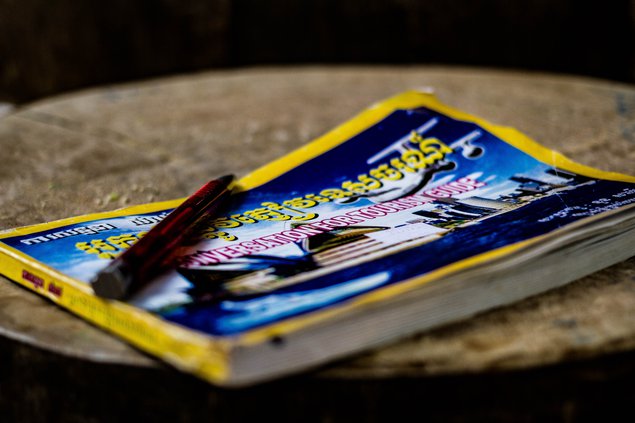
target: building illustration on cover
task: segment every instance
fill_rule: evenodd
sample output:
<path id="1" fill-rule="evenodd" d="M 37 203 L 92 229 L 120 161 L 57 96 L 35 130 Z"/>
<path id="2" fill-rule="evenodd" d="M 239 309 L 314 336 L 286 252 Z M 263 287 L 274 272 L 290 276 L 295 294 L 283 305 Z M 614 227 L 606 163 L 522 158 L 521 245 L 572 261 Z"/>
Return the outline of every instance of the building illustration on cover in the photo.
<path id="1" fill-rule="evenodd" d="M 451 231 L 457 231 L 466 226 L 478 224 L 485 219 L 519 208 L 535 200 L 593 182 L 591 178 L 552 168 L 545 170 L 545 179 L 515 174 L 508 179 L 516 185 L 512 191 L 494 198 L 486 198 L 477 195 L 439 198 L 421 207 L 395 215 L 389 220 L 383 220 L 381 226 L 357 225 L 340 228 L 307 238 L 296 244 L 301 254 L 290 257 L 259 254 L 246 256 L 223 263 L 196 268 L 182 268 L 178 271 L 194 285 L 188 291 L 194 304 L 204 301 L 217 301 L 235 298 L 255 296 L 304 282 L 324 271 L 353 266 L 436 240 Z M 412 187 L 407 187 L 404 194 L 412 194 Z M 292 227 L 301 227 L 303 223 L 296 223 Z"/>

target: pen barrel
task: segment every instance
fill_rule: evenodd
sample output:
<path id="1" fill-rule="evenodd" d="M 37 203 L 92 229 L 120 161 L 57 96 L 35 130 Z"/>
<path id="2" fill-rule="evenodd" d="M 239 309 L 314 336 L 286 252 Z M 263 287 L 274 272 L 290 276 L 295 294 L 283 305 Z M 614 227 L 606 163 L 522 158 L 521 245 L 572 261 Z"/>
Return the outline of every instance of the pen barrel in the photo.
<path id="1" fill-rule="evenodd" d="M 171 266 L 174 257 L 179 246 L 189 238 L 192 237 L 209 216 L 215 214 L 229 194 L 227 183 L 219 180 L 215 180 L 208 183 L 187 199 L 154 228 L 137 242 L 137 248 L 131 248 L 120 257 L 130 265 L 134 282 L 144 283 Z"/>
<path id="2" fill-rule="evenodd" d="M 103 271 L 98 275 L 93 283 L 93 288 L 98 295 L 106 297 L 119 299 L 129 295 L 172 266 L 178 249 L 186 240 L 191 238 L 207 219 L 218 211 L 230 194 L 229 185 L 234 177 L 228 176 L 207 183 L 175 209 L 126 251 L 118 257 Z M 103 285 L 118 285 L 113 288 Z"/>

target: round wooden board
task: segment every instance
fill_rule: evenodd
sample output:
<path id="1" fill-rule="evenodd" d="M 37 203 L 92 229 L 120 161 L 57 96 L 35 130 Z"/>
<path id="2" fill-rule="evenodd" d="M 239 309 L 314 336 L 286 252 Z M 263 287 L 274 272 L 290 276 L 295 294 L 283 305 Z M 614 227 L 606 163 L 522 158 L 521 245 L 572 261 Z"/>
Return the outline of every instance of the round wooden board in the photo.
<path id="1" fill-rule="evenodd" d="M 18 109 L 0 120 L 0 230 L 151 201 L 172 199 L 187 195 L 212 177 L 228 173 L 242 175 L 314 139 L 379 100 L 411 88 L 433 89 L 440 101 L 496 123 L 514 127 L 547 146 L 560 151 L 579 162 L 606 170 L 635 174 L 635 90 L 632 86 L 584 78 L 475 69 L 435 67 L 307 67 L 299 68 L 267 68 L 208 72 L 112 87 L 103 87 L 44 100 Z M 508 372 L 631 351 L 635 344 L 635 260 L 631 259 L 554 291 L 438 329 L 300 377 L 305 381 L 367 381 L 384 384 L 391 380 L 433 378 L 442 375 L 484 374 L 504 370 Z M 3 278 L 0 282 L 0 333 L 13 350 L 11 362 L 45 356 L 65 365 L 86 369 L 95 366 L 136 374 L 146 368 L 160 384 L 162 374 L 174 376 L 173 370 Z"/>

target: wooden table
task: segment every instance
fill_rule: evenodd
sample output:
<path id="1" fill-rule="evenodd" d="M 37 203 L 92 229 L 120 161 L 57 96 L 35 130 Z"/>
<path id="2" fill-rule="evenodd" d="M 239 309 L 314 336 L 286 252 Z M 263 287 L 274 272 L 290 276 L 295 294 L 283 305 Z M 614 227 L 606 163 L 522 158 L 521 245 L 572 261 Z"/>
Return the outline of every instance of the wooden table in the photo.
<path id="1" fill-rule="evenodd" d="M 393 345 L 307 374 L 243 390 L 221 390 L 173 370 L 1 277 L 0 282 L 0 414 L 21 421 L 111 421 L 129 417 L 153 421 L 236 420 L 269 417 L 292 421 L 389 420 L 413 412 L 421 417 L 457 420 L 516 420 L 521 416 L 578 420 L 625 410 L 635 396 L 632 382 L 635 368 L 635 260 L 631 259 L 562 288 Z M 185 196 L 212 177 L 231 172 L 243 174 L 302 145 L 376 101 L 412 87 L 432 87 L 443 102 L 498 123 L 511 126 L 583 163 L 607 170 L 635 174 L 635 89 L 630 86 L 584 78 L 445 67 L 309 67 L 301 68 L 265 68 L 211 72 L 90 90 L 48 99 L 18 109 L 0 121 L 0 230 L 134 204 Z"/>

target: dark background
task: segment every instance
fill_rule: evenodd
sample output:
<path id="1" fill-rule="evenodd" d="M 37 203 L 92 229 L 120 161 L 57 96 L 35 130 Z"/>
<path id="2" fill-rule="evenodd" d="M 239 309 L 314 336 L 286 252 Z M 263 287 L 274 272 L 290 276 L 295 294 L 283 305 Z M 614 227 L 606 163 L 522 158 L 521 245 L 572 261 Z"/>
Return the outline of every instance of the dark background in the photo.
<path id="1" fill-rule="evenodd" d="M 205 69 L 278 64 L 329 63 L 357 63 L 452 64 L 524 69 L 579 74 L 629 82 L 635 82 L 635 1 L 538 0 L 524 1 L 496 0 L 426 0 L 303 0 L 137 0 L 0 0 L 0 101 L 25 102 L 60 92 L 88 86 Z"/>
<path id="2" fill-rule="evenodd" d="M 185 72 L 264 65 L 327 64 L 441 64 L 481 66 L 584 75 L 635 83 L 635 0 L 359 0 L 99 0 L 0 0 L 0 101 L 23 103 L 74 89 Z M 619 421 L 624 414 L 632 418 L 634 398 L 635 353 L 629 352 L 529 370 L 489 375 L 484 383 L 482 374 L 370 381 L 311 378 L 287 379 L 242 391 L 217 390 L 171 369 L 101 365 L 77 359 L 70 366 L 67 357 L 0 336 L 0 421 L 64 421 L 181 420 L 250 421 L 272 417 L 280 421 L 352 421 L 364 418 L 371 421 L 410 420 L 453 421 Z M 26 128 L 29 122 L 18 122 L 14 128 Z M 4 139 L 22 141 L 10 132 Z M 6 175 L 18 167 L 3 166 Z M 43 164 L 36 171 L 49 176 Z M 80 132 L 76 139 L 93 135 Z M 114 130 L 108 137 L 120 137 Z"/>
<path id="3" fill-rule="evenodd" d="M 206 69 L 279 64 L 331 63 L 336 64 L 451 64 L 523 69 L 586 75 L 628 82 L 635 82 L 635 0 L 588 1 L 581 0 L 445 0 L 441 1 L 391 0 L 218 0 L 214 1 L 194 0 L 0 0 L 0 100 L 20 103 L 82 87 Z"/>

